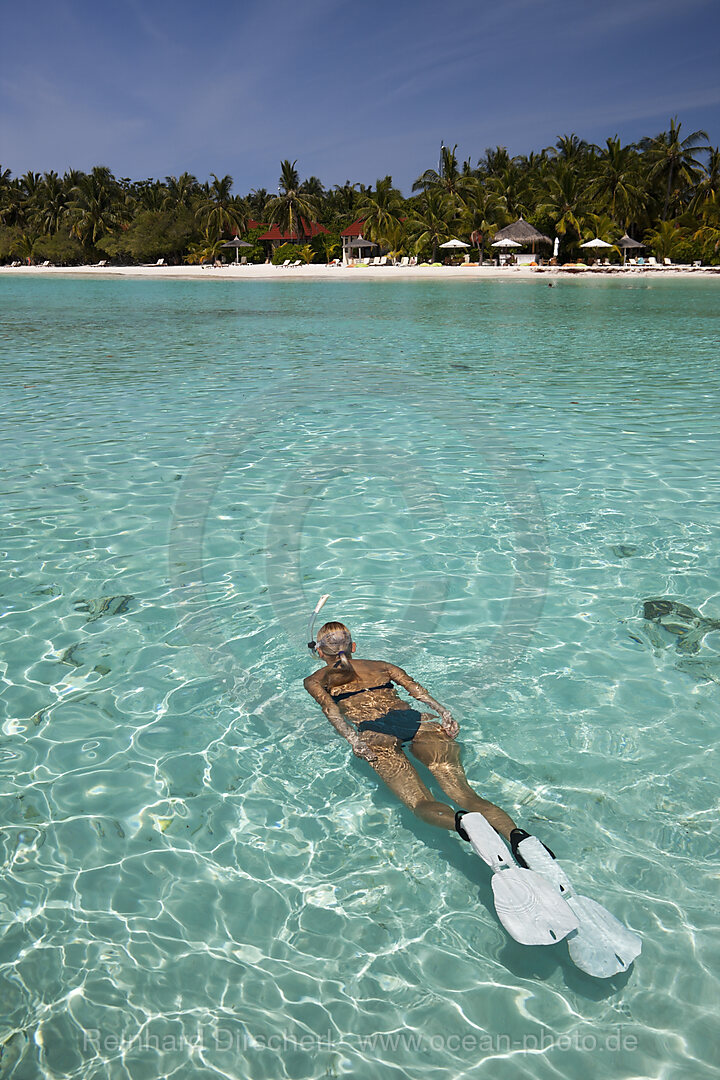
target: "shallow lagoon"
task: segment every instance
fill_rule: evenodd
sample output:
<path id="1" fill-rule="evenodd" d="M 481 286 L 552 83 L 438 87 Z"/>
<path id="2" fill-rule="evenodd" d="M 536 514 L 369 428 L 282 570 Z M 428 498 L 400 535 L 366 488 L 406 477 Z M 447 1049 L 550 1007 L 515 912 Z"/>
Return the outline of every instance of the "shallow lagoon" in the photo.
<path id="1" fill-rule="evenodd" d="M 647 281 L 389 283 L 48 281 L 5 278 L 1 284 L 4 427 L 0 645 L 2 919 L 3 1075 L 19 1078 L 381 1077 L 576 1078 L 583 1069 L 620 1078 L 713 1076 L 718 959 L 716 742 L 720 708 L 720 633 L 710 625 L 695 648 L 642 616 L 646 598 L 669 598 L 720 620 L 718 283 Z M 417 823 L 348 752 L 303 690 L 307 615 L 321 591 L 332 593 L 326 611 L 352 625 L 361 655 L 386 656 L 405 666 L 459 717 L 467 774 L 481 791 L 540 834 L 572 868 L 575 883 L 644 934 L 644 953 L 628 975 L 600 984 L 574 969 L 563 947 L 527 950 L 508 939 L 494 918 L 487 870 L 458 839 Z"/>

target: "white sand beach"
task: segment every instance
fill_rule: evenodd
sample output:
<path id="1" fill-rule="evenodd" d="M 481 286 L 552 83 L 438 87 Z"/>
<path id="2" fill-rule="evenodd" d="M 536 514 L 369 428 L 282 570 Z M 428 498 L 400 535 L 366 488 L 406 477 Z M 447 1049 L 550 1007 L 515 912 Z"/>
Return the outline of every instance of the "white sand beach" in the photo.
<path id="1" fill-rule="evenodd" d="M 472 264 L 464 266 L 328 266 L 317 264 L 304 265 L 293 269 L 267 264 L 252 264 L 244 265 L 232 263 L 219 268 L 196 266 L 104 266 L 46 267 L 40 266 L 0 267 L 0 275 L 45 276 L 121 277 L 167 279 L 237 280 L 241 281 L 260 280 L 288 281 L 303 280 L 345 281 L 349 280 L 378 281 L 419 280 L 531 280 L 542 278 L 547 280 L 577 278 L 646 277 L 661 278 L 713 277 L 720 281 L 720 267 L 661 266 L 559 267 L 546 266 L 540 267 L 523 266 L 507 267 Z"/>

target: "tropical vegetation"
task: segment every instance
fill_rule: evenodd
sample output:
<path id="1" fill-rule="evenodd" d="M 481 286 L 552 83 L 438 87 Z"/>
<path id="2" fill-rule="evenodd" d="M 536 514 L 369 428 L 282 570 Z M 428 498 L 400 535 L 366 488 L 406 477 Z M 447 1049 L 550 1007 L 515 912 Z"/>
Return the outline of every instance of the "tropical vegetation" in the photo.
<path id="1" fill-rule="evenodd" d="M 497 230 L 521 216 L 549 237 L 560 237 L 561 261 L 578 257 L 581 243 L 595 236 L 614 246 L 627 231 L 659 257 L 720 264 L 720 149 L 711 147 L 706 131 L 685 132 L 675 117 L 664 132 L 624 145 L 616 135 L 595 146 L 573 133 L 558 136 L 553 146 L 525 155 L 511 156 L 505 147 L 488 148 L 479 158 L 459 161 L 456 147 L 443 147 L 436 167 L 425 168 L 406 197 L 387 175 L 368 186 L 350 181 L 327 189 L 317 176 L 301 179 L 296 160 L 282 162 L 277 196 L 255 187 L 244 195 L 233 191 L 233 177 L 213 174 L 204 183 L 189 173 L 157 179 L 117 178 L 105 165 L 82 171 L 27 173 L 16 177 L 0 166 L 0 263 L 48 261 L 60 265 L 106 260 L 121 263 L 203 261 L 235 257 L 223 244 L 236 234 L 252 246 L 241 249 L 248 261 L 284 261 L 290 254 L 303 261 L 326 262 L 340 254 L 340 232 L 361 218 L 363 236 L 394 256 L 415 255 L 422 260 L 437 260 L 443 243 L 454 237 L 473 243 L 472 258 L 488 257 Z M 282 253 L 259 238 L 270 225 L 290 244 Z M 325 227 L 318 236 L 310 227 L 314 221 Z"/>

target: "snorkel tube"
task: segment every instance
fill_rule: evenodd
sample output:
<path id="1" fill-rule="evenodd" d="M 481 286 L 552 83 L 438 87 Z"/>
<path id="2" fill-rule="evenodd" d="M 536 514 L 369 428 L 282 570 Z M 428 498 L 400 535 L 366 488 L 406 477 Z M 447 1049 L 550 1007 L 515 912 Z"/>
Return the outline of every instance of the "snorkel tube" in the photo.
<path id="1" fill-rule="evenodd" d="M 317 616 L 329 597 L 330 594 L 325 594 L 320 597 L 310 617 L 308 631 L 308 636 L 310 639 L 308 642 L 308 648 L 313 652 L 315 652 L 317 643 L 313 638 L 314 626 Z"/>

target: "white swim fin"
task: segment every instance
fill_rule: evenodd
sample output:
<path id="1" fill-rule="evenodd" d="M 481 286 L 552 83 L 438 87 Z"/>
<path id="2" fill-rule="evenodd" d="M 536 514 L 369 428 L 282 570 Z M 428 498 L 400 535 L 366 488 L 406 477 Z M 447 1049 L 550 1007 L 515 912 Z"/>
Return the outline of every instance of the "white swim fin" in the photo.
<path id="1" fill-rule="evenodd" d="M 514 864 L 511 854 L 503 840 L 481 813 L 469 812 L 458 816 L 459 827 L 465 832 L 474 850 L 493 870 L 492 885 L 496 911 L 500 922 L 514 939 L 524 945 L 553 945 L 578 928 L 578 919 L 557 889 L 542 876 L 530 869 L 522 869 Z"/>
<path id="2" fill-rule="evenodd" d="M 578 967 L 589 975 L 599 978 L 607 978 L 626 970 L 640 953 L 642 945 L 640 937 L 628 929 L 606 909 L 588 897 L 576 894 L 564 871 L 535 836 L 528 836 L 516 845 L 516 855 L 524 861 L 528 867 L 547 879 L 564 899 L 577 917 L 578 929 L 568 937 L 568 948 L 571 958 Z"/>

